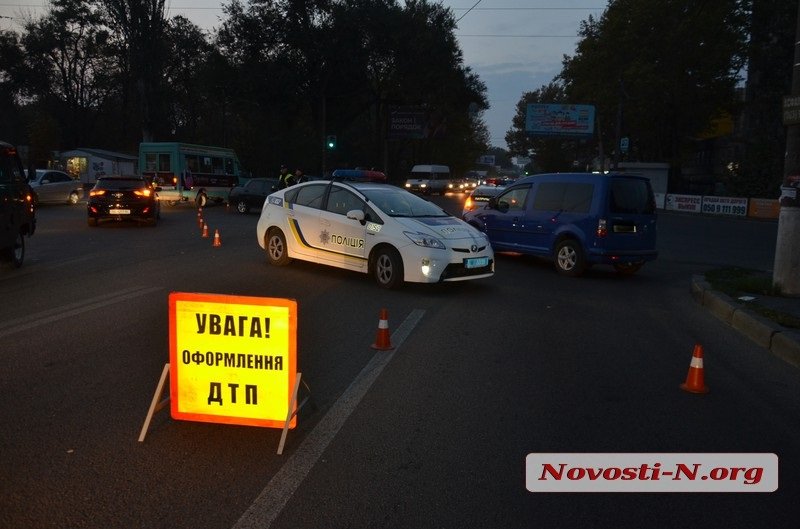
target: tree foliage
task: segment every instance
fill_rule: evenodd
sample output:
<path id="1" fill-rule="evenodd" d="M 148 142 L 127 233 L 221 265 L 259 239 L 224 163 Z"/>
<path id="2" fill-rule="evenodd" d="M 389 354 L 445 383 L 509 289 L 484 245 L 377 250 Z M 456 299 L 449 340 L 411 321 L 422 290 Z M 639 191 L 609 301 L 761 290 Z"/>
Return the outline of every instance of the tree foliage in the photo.
<path id="1" fill-rule="evenodd" d="M 590 17 L 581 24 L 575 55 L 564 57 L 562 71 L 554 81 L 562 87 L 562 100 L 543 101 L 549 94 L 541 92 L 524 94 L 518 106 L 517 116 L 507 137 L 515 150 L 525 147 L 523 111 L 528 99 L 537 99 L 541 102 L 564 102 L 595 105 L 597 114 L 595 143 L 590 157 L 603 154 L 622 157 L 615 149 L 619 137 L 629 137 L 632 144 L 628 159 L 665 162 L 679 168 L 693 158 L 697 139 L 707 134 L 715 119 L 739 112 L 736 90 L 746 58 L 749 30 L 750 0 L 611 0 L 600 18 Z"/>
<path id="2" fill-rule="evenodd" d="M 486 147 L 488 135 L 480 114 L 488 107 L 483 83 L 465 64 L 454 34 L 454 14 L 437 2 L 417 0 L 229 0 L 219 30 L 210 35 L 183 17 L 166 17 L 166 0 L 54 0 L 46 15 L 29 21 L 20 34 L 0 33 L 0 102 L 8 119 L 25 114 L 26 129 L 9 128 L 8 140 L 34 144 L 41 153 L 86 146 L 133 152 L 140 141 L 178 141 L 233 146 L 248 169 L 257 174 L 270 174 L 281 163 L 293 164 L 310 173 L 342 166 L 375 166 L 399 174 L 412 163 L 444 163 L 463 171 Z M 392 105 L 413 105 L 439 117 L 448 129 L 443 138 L 386 142 L 388 114 Z M 338 135 L 337 151 L 325 154 L 322 139 L 328 134 Z"/>

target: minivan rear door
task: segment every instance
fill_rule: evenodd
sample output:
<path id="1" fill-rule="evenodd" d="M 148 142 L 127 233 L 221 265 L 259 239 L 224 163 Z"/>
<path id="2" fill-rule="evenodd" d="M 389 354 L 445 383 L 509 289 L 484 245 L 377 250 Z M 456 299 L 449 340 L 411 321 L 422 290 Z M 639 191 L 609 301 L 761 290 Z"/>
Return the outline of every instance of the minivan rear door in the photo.
<path id="1" fill-rule="evenodd" d="M 650 182 L 646 178 L 626 176 L 612 176 L 609 180 L 607 232 L 605 239 L 605 248 L 607 252 L 617 252 L 631 254 L 654 254 L 656 250 L 656 225 L 655 202 Z"/>

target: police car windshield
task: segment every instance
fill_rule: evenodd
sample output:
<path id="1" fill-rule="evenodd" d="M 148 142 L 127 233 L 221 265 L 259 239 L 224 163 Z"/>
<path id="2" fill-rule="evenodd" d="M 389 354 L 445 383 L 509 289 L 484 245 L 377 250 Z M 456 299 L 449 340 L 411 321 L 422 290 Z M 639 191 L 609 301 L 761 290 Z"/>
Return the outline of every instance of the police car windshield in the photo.
<path id="1" fill-rule="evenodd" d="M 392 217 L 449 217 L 450 215 L 434 204 L 405 191 L 396 188 L 386 187 L 361 190 L 371 203 L 386 214 Z"/>

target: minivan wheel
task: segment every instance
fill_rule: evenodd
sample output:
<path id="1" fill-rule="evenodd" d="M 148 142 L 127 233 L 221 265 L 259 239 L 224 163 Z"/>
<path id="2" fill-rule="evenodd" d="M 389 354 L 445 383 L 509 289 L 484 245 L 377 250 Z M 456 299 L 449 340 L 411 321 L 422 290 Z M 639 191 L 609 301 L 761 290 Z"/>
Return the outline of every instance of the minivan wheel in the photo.
<path id="1" fill-rule="evenodd" d="M 376 254 L 373 263 L 372 271 L 375 279 L 379 286 L 383 288 L 390 289 L 394 288 L 402 284 L 404 275 L 402 258 L 394 248 L 381 248 Z"/>
<path id="2" fill-rule="evenodd" d="M 556 248 L 556 256 L 555 263 L 557 271 L 563 275 L 572 276 L 579 276 L 584 272 L 586 265 L 582 250 L 578 242 L 572 239 L 567 239 L 560 242 Z"/>
<path id="3" fill-rule="evenodd" d="M 640 261 L 641 262 L 619 263 L 615 263 L 613 266 L 618 274 L 628 276 L 633 275 L 642 267 L 644 263 Z"/>
<path id="4" fill-rule="evenodd" d="M 283 266 L 290 263 L 291 259 L 288 255 L 288 251 L 285 237 L 282 231 L 276 227 L 268 231 L 265 245 L 268 262 L 273 265 L 278 266 Z"/>

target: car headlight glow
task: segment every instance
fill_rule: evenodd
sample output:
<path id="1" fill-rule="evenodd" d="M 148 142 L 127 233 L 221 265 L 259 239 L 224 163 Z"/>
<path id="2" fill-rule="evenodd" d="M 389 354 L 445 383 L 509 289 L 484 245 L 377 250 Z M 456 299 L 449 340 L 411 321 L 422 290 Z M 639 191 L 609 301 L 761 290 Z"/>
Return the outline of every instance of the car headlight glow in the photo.
<path id="1" fill-rule="evenodd" d="M 446 249 L 445 245 L 438 239 L 432 236 L 423 233 L 417 232 L 403 232 L 416 245 L 429 248 Z"/>

